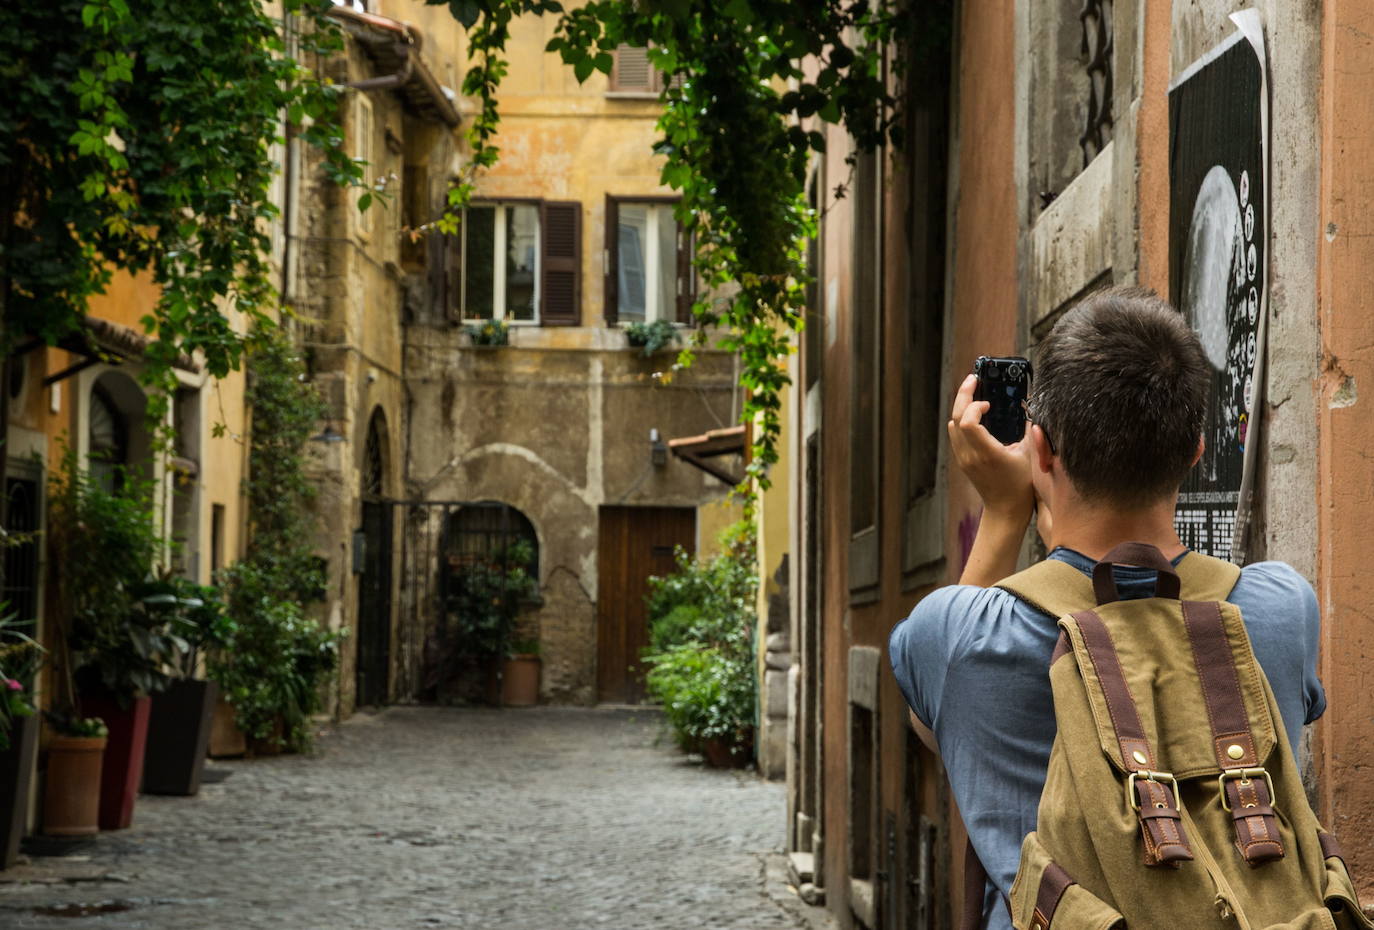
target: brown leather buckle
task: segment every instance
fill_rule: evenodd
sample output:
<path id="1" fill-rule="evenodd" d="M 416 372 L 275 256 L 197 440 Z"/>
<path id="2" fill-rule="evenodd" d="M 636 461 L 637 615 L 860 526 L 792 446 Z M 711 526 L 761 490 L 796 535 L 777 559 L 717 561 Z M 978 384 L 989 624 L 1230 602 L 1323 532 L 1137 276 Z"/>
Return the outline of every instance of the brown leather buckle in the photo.
<path id="1" fill-rule="evenodd" d="M 1181 810 L 1182 806 L 1176 779 L 1172 773 L 1142 770 L 1129 773 L 1126 785 L 1126 797 L 1133 811 L 1140 811 L 1138 795 L 1135 789 L 1136 781 L 1140 778 L 1157 783 L 1167 783 L 1170 787 L 1174 798 L 1176 810 Z"/>
<path id="2" fill-rule="evenodd" d="M 1264 767 L 1242 768 L 1224 770 L 1218 778 L 1219 792 L 1223 808 L 1229 813 L 1233 810 L 1226 793 L 1226 780 L 1231 779 L 1240 779 L 1242 785 L 1248 784 L 1251 778 L 1262 777 L 1268 789 L 1270 808 L 1274 806 L 1273 801 L 1275 796 L 1271 776 Z"/>

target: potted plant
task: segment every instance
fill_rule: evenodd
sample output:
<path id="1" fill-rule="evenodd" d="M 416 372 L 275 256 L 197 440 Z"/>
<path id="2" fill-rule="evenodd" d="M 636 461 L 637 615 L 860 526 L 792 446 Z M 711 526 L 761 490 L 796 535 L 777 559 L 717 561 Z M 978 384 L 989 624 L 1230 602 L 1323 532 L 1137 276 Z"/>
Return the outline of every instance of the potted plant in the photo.
<path id="1" fill-rule="evenodd" d="M 630 322 L 624 329 L 628 345 L 642 349 L 643 356 L 650 357 L 660 350 L 680 341 L 679 331 L 673 323 L 667 320 L 657 320 L 649 323 L 641 322 Z"/>
<path id="2" fill-rule="evenodd" d="M 84 470 L 71 450 L 50 479 L 48 534 L 55 562 L 62 567 L 55 635 L 57 674 L 55 704 L 60 719 L 100 718 L 108 731 L 101 776 L 100 829 L 123 829 L 130 825 L 142 773 L 152 695 L 166 687 L 165 667 L 176 658 L 176 644 L 165 613 L 141 601 L 141 592 L 167 548 L 154 527 L 151 484 L 119 469 L 94 478 Z"/>
<path id="3" fill-rule="evenodd" d="M 528 570 L 533 554 L 527 542 L 519 541 L 485 555 L 462 554 L 451 556 L 446 605 L 447 620 L 446 627 L 451 664 L 470 671 L 477 670 L 484 679 L 485 700 L 489 703 L 502 703 L 502 666 L 510 654 L 516 619 L 521 603 L 533 595 L 536 585 Z"/>
<path id="4" fill-rule="evenodd" d="M 57 836 L 80 836 L 98 833 L 104 752 L 107 744 L 108 730 L 100 718 L 80 718 L 53 714 L 48 717 L 57 732 L 49 743 L 43 814 L 43 833 Z"/>
<path id="5" fill-rule="evenodd" d="M 225 647 L 232 638 L 233 626 L 217 587 L 201 586 L 182 578 L 166 578 L 149 584 L 141 600 L 149 609 L 166 614 L 178 653 L 174 677 L 167 688 L 153 696 L 142 784 L 143 793 L 190 796 L 197 793 L 208 750 L 219 690 L 216 682 L 197 677 L 206 650 Z"/>
<path id="6" fill-rule="evenodd" d="M 32 700 L 33 688 L 44 650 L 29 636 L 34 621 L 19 622 L 15 614 L 0 616 L 0 870 L 10 868 L 17 860 L 20 842 L 26 833 L 28 806 L 34 772 L 40 727 Z"/>
<path id="7" fill-rule="evenodd" d="M 470 344 L 475 347 L 492 347 L 505 346 L 509 344 L 509 326 L 502 320 L 485 320 L 480 323 L 469 324 L 464 329 L 469 338 Z"/>
<path id="8" fill-rule="evenodd" d="M 539 642 L 535 639 L 513 641 L 502 667 L 501 680 L 501 702 L 503 706 L 520 707 L 537 705 L 539 699 L 541 663 Z"/>
<path id="9" fill-rule="evenodd" d="M 337 666 L 339 645 L 347 630 L 331 631 L 305 616 L 301 603 L 314 591 L 315 571 L 283 574 L 279 565 L 263 565 L 246 559 L 225 570 L 228 615 L 232 621 L 226 641 L 209 649 L 208 676 L 217 681 L 234 710 L 235 722 L 246 738 L 248 754 L 267 755 L 309 748 L 311 716 L 321 709 L 321 687 Z M 293 591 L 284 586 L 283 576 L 299 578 L 301 587 Z"/>

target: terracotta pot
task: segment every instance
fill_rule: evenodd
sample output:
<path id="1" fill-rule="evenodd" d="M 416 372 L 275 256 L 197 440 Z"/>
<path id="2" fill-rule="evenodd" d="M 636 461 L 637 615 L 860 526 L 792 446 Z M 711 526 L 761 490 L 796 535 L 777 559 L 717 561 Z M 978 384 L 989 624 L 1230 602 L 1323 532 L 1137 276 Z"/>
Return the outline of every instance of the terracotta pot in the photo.
<path id="1" fill-rule="evenodd" d="M 237 725 L 234 707 L 221 696 L 214 705 L 209 746 L 209 755 L 213 758 L 245 756 L 248 748 L 245 736 Z"/>
<path id="2" fill-rule="evenodd" d="M 519 654 L 505 660 L 502 667 L 501 702 L 502 706 L 519 707 L 537 705 L 539 698 L 541 659 L 535 654 Z"/>
<path id="3" fill-rule="evenodd" d="M 136 798 L 141 781 L 152 700 L 147 696 L 135 698 L 127 708 L 111 696 L 81 696 L 81 716 L 102 718 L 110 731 L 102 769 L 99 825 L 102 830 L 126 829 L 131 825 Z"/>
<path id="4" fill-rule="evenodd" d="M 36 716 L 15 719 L 9 734 L 10 748 L 0 753 L 0 870 L 7 869 L 14 865 L 18 859 L 20 843 L 27 831 L 29 802 L 33 782 L 40 724 Z"/>
<path id="5" fill-rule="evenodd" d="M 98 832 L 103 762 L 107 739 L 98 738 L 58 736 L 49 744 L 44 803 L 44 833 L 59 836 L 91 835 Z"/>
<path id="6" fill-rule="evenodd" d="M 725 740 L 721 738 L 713 738 L 706 741 L 703 747 L 703 755 L 708 765 L 715 768 L 744 768 L 753 761 L 752 735 L 740 742 Z"/>
<path id="7" fill-rule="evenodd" d="M 168 689 L 153 698 L 141 791 L 148 794 L 191 796 L 198 792 L 206 758 L 218 689 L 215 682 L 191 679 L 173 681 Z"/>

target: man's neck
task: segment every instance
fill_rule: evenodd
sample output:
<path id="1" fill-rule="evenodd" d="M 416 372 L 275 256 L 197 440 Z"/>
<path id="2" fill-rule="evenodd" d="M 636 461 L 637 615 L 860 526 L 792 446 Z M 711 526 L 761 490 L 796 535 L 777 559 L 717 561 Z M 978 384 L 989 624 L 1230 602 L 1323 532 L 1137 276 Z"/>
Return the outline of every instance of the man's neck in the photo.
<path id="1" fill-rule="evenodd" d="M 1148 507 L 1124 511 L 1110 505 L 1091 505 L 1081 501 L 1066 502 L 1054 512 L 1053 544 L 1077 551 L 1096 561 L 1122 542 L 1143 542 L 1157 547 L 1166 558 L 1173 559 L 1186 550 L 1174 527 L 1175 500 L 1171 497 Z"/>

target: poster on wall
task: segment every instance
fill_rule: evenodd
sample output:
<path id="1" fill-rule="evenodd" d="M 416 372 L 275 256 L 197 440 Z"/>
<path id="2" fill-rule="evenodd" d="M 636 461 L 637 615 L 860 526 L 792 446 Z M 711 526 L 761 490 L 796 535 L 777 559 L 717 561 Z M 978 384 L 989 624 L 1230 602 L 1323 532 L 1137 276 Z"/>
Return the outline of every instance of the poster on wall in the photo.
<path id="1" fill-rule="evenodd" d="M 1268 117 L 1265 56 L 1259 14 L 1252 10 L 1232 16 L 1240 29 L 1176 77 L 1169 90 L 1171 193 L 1169 231 L 1170 298 L 1197 332 L 1211 369 L 1211 391 L 1204 429 L 1205 453 L 1182 487 L 1174 520 L 1183 543 L 1191 548 L 1224 559 L 1243 559 L 1257 448 L 1256 412 L 1262 403 L 1265 320 L 1267 313 L 1268 174 L 1267 169 Z"/>

